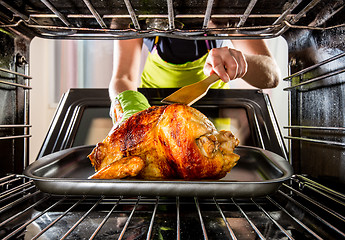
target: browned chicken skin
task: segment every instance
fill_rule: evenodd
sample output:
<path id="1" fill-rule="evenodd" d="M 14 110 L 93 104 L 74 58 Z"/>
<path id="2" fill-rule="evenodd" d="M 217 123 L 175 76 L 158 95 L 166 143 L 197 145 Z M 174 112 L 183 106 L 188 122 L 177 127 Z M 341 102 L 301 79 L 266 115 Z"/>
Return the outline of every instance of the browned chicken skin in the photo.
<path id="1" fill-rule="evenodd" d="M 104 140 L 95 147 L 89 157 L 97 172 L 90 178 L 101 178 L 99 179 L 134 177 L 142 179 L 200 179 L 207 178 L 218 179 L 224 177 L 236 164 L 240 156 L 232 152 L 239 142 L 230 131 L 217 131 L 211 121 L 199 111 L 191 107 L 180 104 L 173 104 L 159 107 L 155 106 L 135 114 L 113 130 Z"/>

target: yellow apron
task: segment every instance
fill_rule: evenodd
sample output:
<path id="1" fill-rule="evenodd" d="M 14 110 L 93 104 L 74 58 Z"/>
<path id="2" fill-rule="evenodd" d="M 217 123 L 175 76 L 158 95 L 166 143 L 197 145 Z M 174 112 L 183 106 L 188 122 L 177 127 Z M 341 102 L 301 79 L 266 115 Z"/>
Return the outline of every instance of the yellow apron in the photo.
<path id="1" fill-rule="evenodd" d="M 179 88 L 202 80 L 207 77 L 203 72 L 203 67 L 205 63 L 208 53 L 199 59 L 192 62 L 188 62 L 183 64 L 175 64 L 169 63 L 165 61 L 161 58 L 157 52 L 155 47 L 151 54 L 149 51 L 141 78 L 141 83 L 140 87 L 145 88 Z M 210 87 L 218 89 L 222 88 L 225 89 L 229 88 L 227 84 L 220 80 L 219 80 Z"/>

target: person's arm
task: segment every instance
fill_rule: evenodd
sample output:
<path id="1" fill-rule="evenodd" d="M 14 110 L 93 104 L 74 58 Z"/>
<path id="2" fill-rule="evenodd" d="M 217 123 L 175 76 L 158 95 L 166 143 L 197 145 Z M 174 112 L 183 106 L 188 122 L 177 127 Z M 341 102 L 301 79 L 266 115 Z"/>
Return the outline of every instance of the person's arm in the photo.
<path id="1" fill-rule="evenodd" d="M 150 107 L 145 97 L 137 91 L 138 80 L 140 69 L 141 53 L 143 38 L 138 39 L 124 40 L 116 40 L 114 41 L 113 74 L 109 86 L 109 94 L 111 102 L 110 115 L 113 121 L 115 127 L 136 112 Z"/>
<path id="2" fill-rule="evenodd" d="M 141 52 L 143 40 L 141 37 L 137 39 L 123 40 L 115 40 L 114 43 L 113 71 L 113 74 L 109 86 L 109 95 L 112 102 L 118 94 L 126 90 L 132 90 L 136 91 L 137 89 L 138 80 L 140 69 Z"/>
<path id="3" fill-rule="evenodd" d="M 267 47 L 264 40 L 232 40 L 235 49 L 225 47 L 213 49 L 210 52 L 205 64 L 204 69 L 205 74 L 208 75 L 215 73 L 225 82 L 238 78 L 241 78 L 251 85 L 255 87 L 263 89 L 268 88 L 273 88 L 278 85 L 280 77 L 280 71 L 268 48 Z"/>
<path id="4" fill-rule="evenodd" d="M 253 86 L 264 89 L 265 88 L 273 88 L 278 86 L 280 78 L 280 70 L 269 50 L 264 40 L 233 40 L 232 42 L 235 48 L 243 52 L 245 56 L 248 66 L 247 73 L 243 77 L 244 80 Z"/>

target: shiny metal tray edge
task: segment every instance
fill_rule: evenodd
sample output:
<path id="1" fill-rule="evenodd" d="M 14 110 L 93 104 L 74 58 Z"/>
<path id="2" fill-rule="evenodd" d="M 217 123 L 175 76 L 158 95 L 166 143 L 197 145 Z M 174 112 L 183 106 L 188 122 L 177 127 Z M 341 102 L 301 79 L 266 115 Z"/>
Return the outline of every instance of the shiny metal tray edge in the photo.
<path id="1" fill-rule="evenodd" d="M 97 179 L 86 179 L 91 175 L 93 168 L 87 157 L 87 153 L 91 152 L 94 146 L 82 146 L 68 149 L 44 156 L 31 164 L 24 170 L 24 175 L 33 180 L 37 188 L 44 192 L 59 195 L 75 195 L 138 196 L 173 196 L 196 197 L 256 197 L 269 195 L 277 191 L 281 184 L 292 176 L 293 170 L 290 164 L 282 157 L 272 152 L 255 147 L 243 146 L 238 146 L 235 151 L 241 157 L 238 163 L 225 178 L 218 180 L 201 180 L 197 181 L 173 180 L 157 180 L 113 179 L 109 180 Z M 69 172 L 66 176 L 62 177 L 63 171 Z M 72 158 L 72 161 L 66 162 L 68 158 Z M 252 176 L 256 176 L 256 179 L 251 179 Z M 72 156 L 77 156 L 75 160 Z"/>

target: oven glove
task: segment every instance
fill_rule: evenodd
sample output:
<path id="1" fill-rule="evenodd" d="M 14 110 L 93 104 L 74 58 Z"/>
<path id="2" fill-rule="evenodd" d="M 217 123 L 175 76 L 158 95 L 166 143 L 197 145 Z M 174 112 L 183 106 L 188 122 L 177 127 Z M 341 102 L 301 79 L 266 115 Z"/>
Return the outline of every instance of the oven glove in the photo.
<path id="1" fill-rule="evenodd" d="M 112 104 L 110 112 L 110 116 L 112 117 L 113 123 L 115 125 L 121 124 L 123 122 L 131 116 L 136 113 L 151 107 L 148 101 L 145 96 L 141 93 L 137 91 L 128 90 L 123 92 L 122 92 L 116 97 L 114 101 L 112 101 Z"/>

